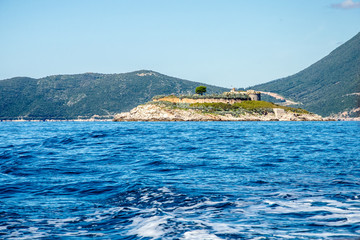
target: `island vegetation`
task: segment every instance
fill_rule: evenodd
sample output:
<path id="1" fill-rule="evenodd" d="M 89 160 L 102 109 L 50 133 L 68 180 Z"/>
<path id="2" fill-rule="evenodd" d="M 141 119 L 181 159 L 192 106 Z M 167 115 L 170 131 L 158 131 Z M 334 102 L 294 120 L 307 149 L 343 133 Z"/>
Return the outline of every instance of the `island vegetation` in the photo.
<path id="1" fill-rule="evenodd" d="M 195 90 L 196 94 L 204 95 L 202 94 L 206 93 L 207 90 L 205 86 L 198 86 Z"/>
<path id="2" fill-rule="evenodd" d="M 171 109 L 196 110 L 206 114 L 208 113 L 221 115 L 225 115 L 229 114 L 236 117 L 247 114 L 261 114 L 266 115 L 272 113 L 274 113 L 274 109 L 282 109 L 286 112 L 294 113 L 299 114 L 311 114 L 308 111 L 300 108 L 298 108 L 283 106 L 269 102 L 263 101 L 245 101 L 232 104 L 219 102 L 217 103 L 211 103 L 207 102 L 203 103 L 175 103 L 167 101 L 155 101 L 147 103 L 165 107 Z"/>
<path id="3" fill-rule="evenodd" d="M 248 91 L 236 91 L 234 90 L 220 94 L 203 95 L 205 94 L 183 95 L 179 96 L 173 95 L 154 97 L 153 101 L 146 103 L 148 104 L 138 106 L 129 112 L 116 115 L 113 121 L 321 121 L 324 119 L 319 116 L 303 109 L 284 106 L 260 100 L 260 93 L 252 90 Z"/>

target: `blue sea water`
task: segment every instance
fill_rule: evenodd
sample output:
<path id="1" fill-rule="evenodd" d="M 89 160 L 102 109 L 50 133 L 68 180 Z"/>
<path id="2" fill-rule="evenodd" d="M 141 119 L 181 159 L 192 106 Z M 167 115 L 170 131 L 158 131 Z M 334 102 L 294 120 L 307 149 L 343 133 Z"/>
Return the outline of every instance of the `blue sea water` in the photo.
<path id="1" fill-rule="evenodd" d="M 355 122 L 135 122 L 130 123 L 96 122 L 1 122 L 0 127 L 0 238 L 9 239 L 360 239 L 360 124 Z"/>

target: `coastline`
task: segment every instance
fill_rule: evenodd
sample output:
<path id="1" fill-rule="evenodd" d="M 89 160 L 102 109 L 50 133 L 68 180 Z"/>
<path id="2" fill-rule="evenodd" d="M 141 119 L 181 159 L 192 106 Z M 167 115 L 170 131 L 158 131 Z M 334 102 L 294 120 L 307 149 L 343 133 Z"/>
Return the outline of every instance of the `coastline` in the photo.
<path id="1" fill-rule="evenodd" d="M 57 120 L 47 119 L 45 120 L 0 120 L 0 124 L 3 122 L 55 122 L 182 122 L 180 121 L 185 122 L 185 120 L 155 120 L 151 121 L 147 120 L 127 120 L 121 121 L 113 119 L 99 120 L 88 119 L 80 120 Z M 344 122 L 360 122 L 360 118 L 330 118 L 332 119 L 323 118 L 325 119 L 321 121 L 324 122 L 331 122 L 335 121 Z M 212 120 L 215 121 L 222 121 L 226 122 L 226 121 L 230 122 L 241 121 L 263 121 L 261 120 Z M 280 120 L 267 120 L 268 122 L 273 121 L 282 121 Z M 197 120 L 193 120 L 194 123 Z M 210 123 L 210 120 L 206 121 Z M 307 120 L 310 121 L 312 120 Z"/>
<path id="2" fill-rule="evenodd" d="M 77 122 L 177 122 L 200 121 L 206 122 L 213 121 L 290 121 L 349 121 L 360 122 L 360 117 L 353 118 L 337 117 L 322 117 L 316 114 L 310 113 L 301 113 L 287 112 L 281 109 L 276 108 L 272 109 L 273 112 L 263 114 L 252 112 L 235 116 L 228 112 L 224 114 L 210 113 L 205 113 L 198 110 L 190 109 L 173 108 L 160 104 L 154 104 L 150 102 L 136 107 L 130 111 L 117 114 L 110 118 L 101 118 L 75 119 L 1 119 L 0 122 Z"/>
<path id="3" fill-rule="evenodd" d="M 231 121 L 336 121 L 336 119 L 328 118 L 324 118 L 318 115 L 311 113 L 298 113 L 286 111 L 283 109 L 275 108 L 268 112 L 263 113 L 251 112 L 247 112 L 243 114 L 234 115 L 232 111 L 226 111 L 222 114 L 212 113 L 205 113 L 201 111 L 192 109 L 171 108 L 161 104 L 156 104 L 148 103 L 144 105 L 140 105 L 129 112 L 116 114 L 113 121 L 118 122 L 144 121 L 148 122 L 165 121 Z"/>
<path id="4" fill-rule="evenodd" d="M 0 124 L 2 122 L 111 122 L 114 120 L 112 119 L 72 119 L 66 120 L 48 119 L 43 120 L 31 119 L 27 120 L 21 119 L 19 120 L 0 120 Z"/>

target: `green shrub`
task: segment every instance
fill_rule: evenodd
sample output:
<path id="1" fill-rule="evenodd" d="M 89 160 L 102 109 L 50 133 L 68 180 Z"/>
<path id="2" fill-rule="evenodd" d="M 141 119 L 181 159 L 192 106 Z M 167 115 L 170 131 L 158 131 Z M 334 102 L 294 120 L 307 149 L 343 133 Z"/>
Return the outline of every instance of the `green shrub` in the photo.
<path id="1" fill-rule="evenodd" d="M 185 103 L 173 103 L 166 101 L 158 101 L 151 103 L 161 105 L 171 108 L 188 109 L 200 110 L 204 113 L 211 113 L 218 114 L 222 115 L 229 114 L 236 116 L 242 115 L 246 113 L 252 113 L 263 114 L 274 113 L 273 108 L 280 108 L 285 110 L 285 111 L 297 113 L 301 114 L 305 114 L 310 113 L 304 109 L 281 106 L 270 102 L 262 101 L 244 101 L 240 103 L 229 104 L 227 103 L 191 103 L 193 104 Z"/>
<path id="2" fill-rule="evenodd" d="M 204 86 L 198 86 L 197 88 L 196 86 L 195 92 L 198 94 L 203 95 L 206 91 L 206 87 Z"/>

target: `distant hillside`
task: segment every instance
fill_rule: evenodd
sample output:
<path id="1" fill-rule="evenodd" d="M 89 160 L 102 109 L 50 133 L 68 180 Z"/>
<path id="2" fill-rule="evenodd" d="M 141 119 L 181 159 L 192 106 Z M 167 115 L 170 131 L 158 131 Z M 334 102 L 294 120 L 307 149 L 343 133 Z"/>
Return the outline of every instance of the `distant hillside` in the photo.
<path id="1" fill-rule="evenodd" d="M 144 70 L 129 73 L 119 74 L 107 74 L 89 73 L 73 75 L 59 75 L 36 79 L 24 77 L 19 77 L 0 81 L 0 119 L 15 119 L 23 117 L 25 119 L 74 119 L 80 116 L 83 118 L 89 118 L 95 115 L 104 116 L 126 111 L 131 109 L 152 99 L 153 96 L 163 94 L 184 94 L 189 92 L 194 93 L 195 88 L 200 85 L 207 86 L 208 93 L 214 93 L 227 91 L 228 89 L 212 86 L 201 83 L 189 81 L 167 76 L 153 71 Z"/>
<path id="2" fill-rule="evenodd" d="M 253 89 L 261 91 L 277 93 L 287 98 L 296 102 L 301 102 L 302 104 L 297 106 L 324 116 L 354 110 L 359 107 L 360 81 L 360 33 L 336 49 L 327 56 L 304 70 L 294 75 L 251 87 Z M 358 115 L 359 111 L 351 113 L 353 117 Z"/>

